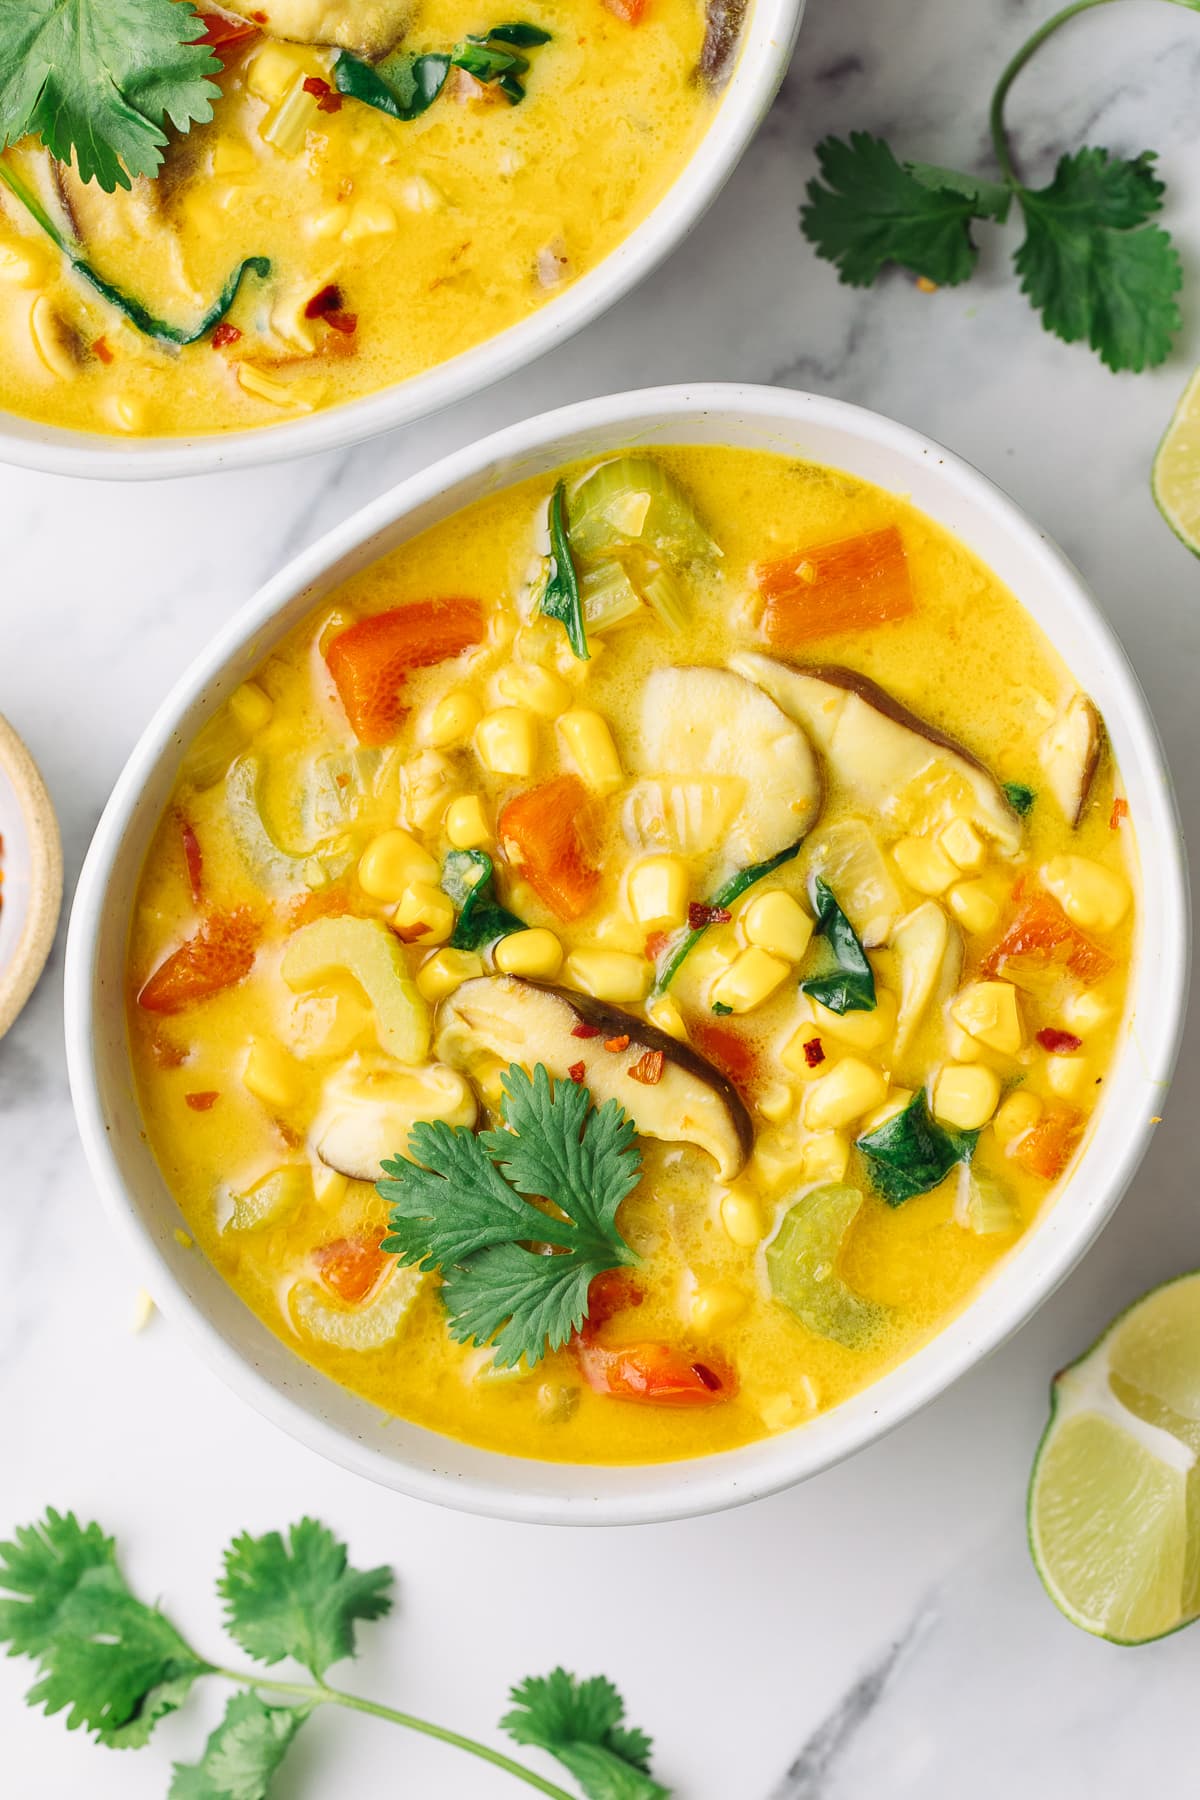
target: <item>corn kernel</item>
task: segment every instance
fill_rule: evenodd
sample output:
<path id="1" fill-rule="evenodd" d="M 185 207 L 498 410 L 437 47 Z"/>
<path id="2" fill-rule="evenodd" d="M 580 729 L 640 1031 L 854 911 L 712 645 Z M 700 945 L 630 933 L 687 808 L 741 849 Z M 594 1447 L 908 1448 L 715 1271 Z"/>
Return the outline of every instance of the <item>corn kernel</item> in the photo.
<path id="1" fill-rule="evenodd" d="M 946 1047 L 950 1059 L 956 1062 L 974 1062 L 984 1060 L 986 1052 L 983 1045 L 975 1038 L 963 1030 L 952 1018 L 948 1018 L 945 1027 Z"/>
<path id="2" fill-rule="evenodd" d="M 565 682 L 550 670 L 535 664 L 518 663 L 501 670 L 497 678 L 497 690 L 503 698 L 511 703 L 521 705 L 548 719 L 556 718 L 570 707 L 571 693 Z"/>
<path id="3" fill-rule="evenodd" d="M 883 1105 L 864 1118 L 859 1127 L 859 1136 L 871 1134 L 908 1107 L 913 1097 L 913 1091 L 902 1088 L 893 1088 Z"/>
<path id="4" fill-rule="evenodd" d="M 282 155 L 294 157 L 306 146 L 308 130 L 318 121 L 314 98 L 305 91 L 303 75 L 298 74 L 284 96 L 274 104 L 258 126 L 258 133 L 261 139 Z"/>
<path id="5" fill-rule="evenodd" d="M 217 139 L 212 152 L 212 174 L 219 176 L 235 176 L 250 173 L 258 167 L 258 161 L 249 145 L 243 141 L 227 133 L 222 133 Z"/>
<path id="6" fill-rule="evenodd" d="M 416 943 L 419 947 L 432 946 L 447 942 L 454 929 L 456 914 L 453 902 L 440 887 L 430 882 L 415 881 L 405 889 L 392 916 L 392 923 L 405 941 Z"/>
<path id="7" fill-rule="evenodd" d="M 1063 1016 L 1068 1025 L 1078 1032 L 1084 1033 L 1097 1028 L 1111 1017 L 1114 1009 L 1111 999 L 1093 990 L 1082 990 L 1066 999 L 1063 1008 Z"/>
<path id="8" fill-rule="evenodd" d="M 758 1181 L 773 1191 L 786 1183 L 793 1183 L 803 1176 L 805 1157 L 805 1141 L 792 1127 L 773 1129 L 760 1135 L 757 1141 L 751 1166 Z"/>
<path id="9" fill-rule="evenodd" d="M 567 959 L 564 974 L 568 985 L 597 998 L 627 1004 L 640 1002 L 647 996 L 651 980 L 651 968 L 644 959 L 622 951 L 599 949 L 574 951 Z"/>
<path id="10" fill-rule="evenodd" d="M 1077 1101 L 1094 1085 L 1095 1077 L 1087 1058 L 1077 1055 L 1052 1055 L 1046 1057 L 1045 1070 L 1046 1081 L 1052 1093 L 1063 1099 Z"/>
<path id="11" fill-rule="evenodd" d="M 434 1004 L 447 996 L 465 981 L 481 976 L 484 972 L 483 960 L 476 952 L 445 948 L 439 950 L 422 965 L 415 978 L 417 989 L 427 1001 Z"/>
<path id="12" fill-rule="evenodd" d="M 284 1110 L 297 1106 L 305 1095 L 305 1081 L 303 1071 L 293 1057 L 280 1045 L 272 1040 L 257 1038 L 252 1039 L 241 1078 L 248 1090 L 266 1106 L 273 1109 Z"/>
<path id="13" fill-rule="evenodd" d="M 807 1140 L 804 1150 L 802 1169 L 804 1179 L 813 1182 L 839 1182 L 844 1179 L 849 1161 L 850 1145 L 837 1131 L 819 1132 Z"/>
<path id="14" fill-rule="evenodd" d="M 596 944 L 608 949 L 623 951 L 640 959 L 645 956 L 646 931 L 619 912 L 614 911 L 603 914 L 594 927 L 593 936 Z"/>
<path id="15" fill-rule="evenodd" d="M 780 1060 L 789 1072 L 809 1082 L 823 1078 L 830 1071 L 829 1053 L 814 1022 L 807 1018 L 789 1039 L 780 1052 Z M 812 1053 L 815 1060 L 810 1061 L 805 1049 L 816 1044 Z M 811 1003 L 805 1001 L 805 1006 L 811 1014 Z"/>
<path id="16" fill-rule="evenodd" d="M 358 881 L 363 890 L 374 899 L 397 903 L 414 883 L 437 883 L 440 872 L 438 863 L 411 834 L 399 828 L 394 828 L 377 835 L 367 846 L 358 863 Z"/>
<path id="17" fill-rule="evenodd" d="M 506 707 L 486 714 L 475 729 L 475 747 L 482 763 L 491 773 L 521 777 L 528 777 L 533 771 L 536 749 L 535 721 L 527 710 L 515 707 Z"/>
<path id="18" fill-rule="evenodd" d="M 984 934 L 994 929 L 999 920 L 999 906 L 982 880 L 956 883 L 947 896 L 950 910 L 963 929 L 973 934 Z"/>
<path id="19" fill-rule="evenodd" d="M 271 41 L 258 48 L 245 65 L 245 81 L 247 89 L 256 96 L 274 104 L 282 100 L 300 73 L 314 73 L 317 69 L 306 66 L 315 59 L 297 53 L 295 48 Z"/>
<path id="20" fill-rule="evenodd" d="M 1022 1022 L 1015 988 L 1010 983 L 999 980 L 985 980 L 968 984 L 951 1003 L 950 1015 L 962 1030 L 989 1048 L 1006 1055 L 1014 1055 L 1020 1050 L 1023 1040 Z"/>
<path id="21" fill-rule="evenodd" d="M 563 958 L 562 945 L 555 933 L 545 928 L 532 928 L 510 934 L 499 941 L 494 952 L 494 960 L 497 968 L 503 973 L 530 978 L 551 979 L 558 974 Z"/>
<path id="22" fill-rule="evenodd" d="M 229 709 L 236 723 L 247 737 L 252 736 L 269 723 L 273 713 L 273 702 L 257 682 L 249 681 L 240 685 L 229 698 Z"/>
<path id="23" fill-rule="evenodd" d="M 619 757 L 608 724 L 599 713 L 583 709 L 571 709 L 558 719 L 558 729 L 580 775 L 587 785 L 603 795 L 623 785 L 624 776 Z"/>
<path id="24" fill-rule="evenodd" d="M 927 839 L 910 836 L 901 839 L 892 847 L 892 855 L 905 881 L 920 893 L 933 896 L 941 894 L 955 882 L 959 872 L 956 866 L 939 846 Z"/>
<path id="25" fill-rule="evenodd" d="M 751 946 L 739 953 L 732 964 L 717 977 L 710 990 L 711 1003 L 728 1007 L 734 1014 L 743 1014 L 752 1010 L 770 997 L 791 972 L 790 964 L 755 946 Z"/>
<path id="26" fill-rule="evenodd" d="M 329 1167 L 318 1158 L 314 1158 L 311 1173 L 311 1177 L 314 1196 L 319 1203 L 327 1207 L 332 1208 L 340 1204 L 345 1198 L 349 1188 L 349 1180 L 344 1174 Z"/>
<path id="27" fill-rule="evenodd" d="M 812 1005 L 815 1025 L 820 1032 L 853 1049 L 874 1049 L 889 1040 L 894 1033 L 897 1017 L 897 1002 L 893 993 L 885 989 L 878 989 L 876 997 L 876 1006 L 869 1011 L 850 1011 L 839 1015 L 814 999 Z"/>
<path id="28" fill-rule="evenodd" d="M 691 1298 L 690 1315 L 692 1326 L 701 1333 L 710 1334 L 725 1330 L 745 1312 L 747 1304 L 746 1296 L 730 1283 L 717 1282 L 699 1286 Z"/>
<path id="29" fill-rule="evenodd" d="M 792 1428 L 811 1416 L 817 1410 L 818 1400 L 817 1390 L 809 1378 L 801 1376 L 797 1392 L 779 1392 L 763 1396 L 758 1403 L 759 1416 L 768 1431 L 776 1432 Z"/>
<path id="30" fill-rule="evenodd" d="M 798 963 L 806 954 L 813 932 L 813 920 L 794 898 L 782 889 L 759 893 L 742 912 L 739 924 L 748 942 L 792 963 Z"/>
<path id="31" fill-rule="evenodd" d="M 125 393 L 106 395 L 104 407 L 105 415 L 115 429 L 133 435 L 140 435 L 146 432 L 149 416 L 145 403 L 137 396 Z"/>
<path id="32" fill-rule="evenodd" d="M 771 1123 L 780 1123 L 789 1116 L 794 1107 L 795 1099 L 791 1089 L 783 1083 L 775 1083 L 766 1088 L 758 1098 L 757 1105 L 759 1112 Z"/>
<path id="33" fill-rule="evenodd" d="M 482 709 L 475 695 L 466 689 L 455 689 L 444 696 L 434 708 L 429 729 L 430 742 L 438 749 L 463 743 L 469 739 L 482 718 Z"/>
<path id="34" fill-rule="evenodd" d="M 741 1248 L 754 1248 L 766 1233 L 766 1224 L 759 1200 L 749 1188 L 731 1187 L 723 1197 L 720 1206 L 721 1222 L 726 1234 L 733 1243 Z"/>
<path id="35" fill-rule="evenodd" d="M 1112 931 L 1120 924 L 1128 909 L 1131 897 L 1129 886 L 1123 876 L 1089 859 L 1077 856 L 1059 856 L 1049 860 L 1041 871 L 1041 879 L 1048 890 L 1058 900 L 1073 923 L 1085 930 Z"/>
<path id="36" fill-rule="evenodd" d="M 688 1042 L 688 1035 L 682 1015 L 677 1004 L 669 994 L 663 994 L 652 1000 L 646 1005 L 646 1015 L 649 1022 L 668 1035 L 682 1042 Z"/>
<path id="37" fill-rule="evenodd" d="M 1018 1142 L 1038 1121 L 1044 1109 L 1040 1098 L 1028 1090 L 1020 1089 L 1011 1093 L 1003 1100 L 992 1121 L 992 1128 L 1000 1144 L 1006 1149 Z"/>
<path id="38" fill-rule="evenodd" d="M 350 219 L 350 207 L 343 203 L 339 203 L 308 217 L 305 224 L 306 235 L 311 238 L 324 239 L 341 238 Z"/>
<path id="39" fill-rule="evenodd" d="M 352 243 L 371 236 L 394 233 L 398 226 L 397 215 L 391 206 L 384 201 L 376 199 L 361 199 L 354 203 L 350 210 L 350 217 L 342 232 L 343 241 Z"/>
<path id="40" fill-rule="evenodd" d="M 986 858 L 986 846 L 972 825 L 966 819 L 956 818 L 942 831 L 938 840 L 941 848 L 957 868 L 965 872 L 974 872 L 981 868 Z"/>
<path id="41" fill-rule="evenodd" d="M 933 1111 L 936 1118 L 943 1123 L 960 1130 L 976 1130 L 982 1128 L 995 1112 L 1000 1096 L 1000 1079 L 993 1070 L 982 1064 L 946 1064 L 936 1078 L 933 1094 Z"/>
<path id="42" fill-rule="evenodd" d="M 447 837 L 454 848 L 465 849 L 481 848 L 491 843 L 494 835 L 487 821 L 480 796 L 474 794 L 461 796 L 451 802 L 446 812 L 444 824 Z"/>
<path id="43" fill-rule="evenodd" d="M 410 177 L 401 184 L 399 194 L 401 202 L 408 212 L 427 214 L 441 209 L 445 203 L 445 196 L 440 189 L 423 175 L 418 174 Z"/>
<path id="44" fill-rule="evenodd" d="M 686 865 L 677 857 L 664 855 L 645 858 L 633 866 L 627 878 L 626 892 L 630 913 L 639 924 L 646 927 L 673 927 L 683 923 L 688 914 L 689 882 Z"/>
<path id="45" fill-rule="evenodd" d="M 879 1069 L 855 1057 L 847 1057 L 808 1089 L 805 1105 L 805 1121 L 812 1130 L 835 1130 L 857 1119 L 883 1104 L 888 1090 L 887 1080 Z"/>

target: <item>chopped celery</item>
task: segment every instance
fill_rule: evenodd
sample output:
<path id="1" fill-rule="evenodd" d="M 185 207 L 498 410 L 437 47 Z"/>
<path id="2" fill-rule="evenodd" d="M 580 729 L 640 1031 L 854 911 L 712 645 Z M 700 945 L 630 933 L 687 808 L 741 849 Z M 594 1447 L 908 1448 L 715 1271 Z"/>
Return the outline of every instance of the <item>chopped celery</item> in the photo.
<path id="1" fill-rule="evenodd" d="M 902 1111 L 891 1116 L 877 1129 L 857 1139 L 857 1146 L 867 1159 L 873 1186 L 889 1206 L 895 1207 L 938 1186 L 958 1164 L 970 1162 L 979 1135 L 978 1131 L 955 1131 L 944 1128 L 930 1114 L 924 1092 L 920 1090 Z"/>
<path id="2" fill-rule="evenodd" d="M 296 931 L 286 945 L 280 967 L 283 979 L 293 990 L 303 990 L 348 973 L 364 991 L 374 1010 L 381 1047 L 400 1062 L 410 1065 L 423 1063 L 428 1055 L 430 1039 L 429 1008 L 409 975 L 400 943 L 381 921 L 345 916 L 315 920 Z"/>
<path id="3" fill-rule="evenodd" d="M 396 1268 L 375 1296 L 363 1304 L 348 1306 L 329 1300 L 315 1282 L 298 1282 L 291 1293 L 291 1311 L 296 1324 L 305 1332 L 338 1349 L 363 1352 L 381 1349 L 397 1337 L 421 1289 L 429 1277 L 412 1268 Z"/>
<path id="4" fill-rule="evenodd" d="M 699 520 L 687 496 L 661 464 L 650 457 L 623 456 L 594 468 L 575 489 L 570 506 L 572 546 L 578 556 L 598 560 L 623 546 L 633 547 L 675 564 L 718 557 L 719 550 Z"/>
<path id="5" fill-rule="evenodd" d="M 589 634 L 610 629 L 642 610 L 642 600 L 622 565 L 614 560 L 604 560 L 580 572 L 580 587 L 586 628 Z"/>
<path id="6" fill-rule="evenodd" d="M 978 1235 L 1003 1235 L 1018 1231 L 1021 1220 L 1020 1211 L 1011 1193 L 999 1182 L 974 1170 L 968 1162 L 961 1165 L 955 1213 L 957 1223 Z"/>
<path id="7" fill-rule="evenodd" d="M 277 891 L 293 891 L 299 888 L 318 889 L 328 884 L 331 874 L 316 855 L 305 853 L 293 854 L 280 845 L 268 829 L 263 816 L 262 789 L 265 773 L 263 760 L 255 755 L 245 755 L 238 758 L 228 770 L 225 783 L 227 815 L 233 837 L 249 871 L 263 887 Z"/>
<path id="8" fill-rule="evenodd" d="M 810 1331 L 850 1349 L 860 1349 L 875 1335 L 885 1316 L 885 1309 L 855 1292 L 835 1270 L 846 1237 L 862 1205 L 864 1196 L 856 1189 L 840 1184 L 827 1184 L 812 1190 L 791 1206 L 766 1251 L 767 1269 L 773 1296 L 789 1308 Z"/>
<path id="9" fill-rule="evenodd" d="M 645 574 L 641 583 L 641 591 L 646 601 L 668 627 L 675 631 L 682 631 L 689 622 L 689 609 L 687 597 L 678 579 L 669 566 L 662 562 Z"/>

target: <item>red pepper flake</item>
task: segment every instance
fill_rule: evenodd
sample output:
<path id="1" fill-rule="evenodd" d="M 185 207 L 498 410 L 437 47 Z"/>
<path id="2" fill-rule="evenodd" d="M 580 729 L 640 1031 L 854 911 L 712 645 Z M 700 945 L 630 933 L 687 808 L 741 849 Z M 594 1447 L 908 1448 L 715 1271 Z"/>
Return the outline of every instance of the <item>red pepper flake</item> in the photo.
<path id="1" fill-rule="evenodd" d="M 628 1068 L 627 1073 L 630 1078 L 648 1086 L 657 1085 L 661 1079 L 664 1071 L 665 1053 L 661 1050 L 646 1050 L 637 1061 Z"/>
<path id="2" fill-rule="evenodd" d="M 601 1035 L 601 1028 L 579 1019 L 571 1031 L 571 1036 L 578 1039 L 591 1039 Z"/>
<path id="3" fill-rule="evenodd" d="M 1110 829 L 1115 831 L 1119 828 L 1123 820 L 1129 816 L 1129 807 L 1128 802 L 1124 797 L 1118 796 L 1113 800 L 1110 818 Z"/>
<path id="4" fill-rule="evenodd" d="M 220 351 L 231 346 L 239 341 L 243 335 L 240 329 L 227 322 L 223 322 L 214 329 L 210 341 L 213 349 Z"/>
<path id="5" fill-rule="evenodd" d="M 322 318 L 332 311 L 339 311 L 344 303 L 340 287 L 335 284 L 328 284 L 316 293 L 307 303 L 304 310 L 304 316 L 308 319 Z"/>
<path id="6" fill-rule="evenodd" d="M 192 1110 L 198 1112 L 206 1112 L 211 1109 L 220 1096 L 217 1090 L 186 1093 L 184 1097 L 186 1105 Z"/>
<path id="7" fill-rule="evenodd" d="M 584 1081 L 587 1067 L 583 1061 L 578 1061 L 568 1067 L 568 1075 L 572 1082 L 578 1085 L 582 1085 Z"/>
<path id="8" fill-rule="evenodd" d="M 1082 1039 L 1073 1033 L 1053 1027 L 1047 1027 L 1037 1031 L 1036 1040 L 1041 1047 L 1051 1054 L 1073 1053 L 1082 1047 Z"/>
<path id="9" fill-rule="evenodd" d="M 657 962 L 658 958 L 665 950 L 671 941 L 673 933 L 663 930 L 657 930 L 648 934 L 645 940 L 644 953 L 647 959 L 652 962 Z"/>
<path id="10" fill-rule="evenodd" d="M 395 935 L 402 943 L 414 943 L 430 932 L 432 926 L 427 922 L 419 921 L 405 928 L 391 927 Z"/>
<path id="11" fill-rule="evenodd" d="M 607 1052 L 620 1053 L 628 1049 L 631 1039 L 629 1034 L 619 1034 L 605 1040 L 604 1047 Z"/>
<path id="12" fill-rule="evenodd" d="M 732 915 L 727 907 L 694 903 L 690 903 L 688 910 L 688 925 L 691 930 L 699 930 L 711 925 L 730 922 Z"/>
<path id="13" fill-rule="evenodd" d="M 104 365 L 110 365 L 114 359 L 114 353 L 105 338 L 102 336 L 95 340 L 92 346 L 93 352 Z"/>
<path id="14" fill-rule="evenodd" d="M 700 1381 L 704 1387 L 713 1392 L 720 1391 L 723 1385 L 720 1377 L 706 1365 L 696 1361 L 691 1366 L 692 1371 Z"/>
<path id="15" fill-rule="evenodd" d="M 199 906 L 203 901 L 203 854 L 195 830 L 186 818 L 180 817 L 179 821 L 183 851 L 191 895 L 194 903 Z"/>
<path id="16" fill-rule="evenodd" d="M 806 1065 L 810 1068 L 818 1067 L 825 1059 L 825 1054 L 822 1043 L 818 1037 L 804 1042 L 803 1049 Z"/>
<path id="17" fill-rule="evenodd" d="M 316 98 L 319 111 L 330 113 L 335 113 L 341 109 L 343 98 L 342 94 L 334 90 L 329 83 L 316 76 L 310 76 L 303 81 L 303 91 Z"/>
<path id="18" fill-rule="evenodd" d="M 352 335 L 357 332 L 358 322 L 358 314 L 337 310 L 327 312 L 324 316 L 324 321 L 328 327 L 344 335 Z"/>

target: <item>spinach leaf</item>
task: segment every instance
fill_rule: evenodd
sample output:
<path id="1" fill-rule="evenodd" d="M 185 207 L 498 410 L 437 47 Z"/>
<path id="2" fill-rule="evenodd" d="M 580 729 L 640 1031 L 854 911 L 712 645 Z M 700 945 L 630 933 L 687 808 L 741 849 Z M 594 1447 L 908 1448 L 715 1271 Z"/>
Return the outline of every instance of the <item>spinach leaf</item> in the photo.
<path id="1" fill-rule="evenodd" d="M 1036 797 L 1035 790 L 1022 783 L 1007 782 L 1003 784 L 1003 791 L 1012 810 L 1022 818 L 1028 815 L 1034 804 Z"/>
<path id="2" fill-rule="evenodd" d="M 550 571 L 538 606 L 543 615 L 563 623 L 572 650 L 577 659 L 590 660 L 587 641 L 580 585 L 571 547 L 566 514 L 565 484 L 561 479 L 556 485 L 549 504 L 549 525 L 551 548 Z"/>
<path id="3" fill-rule="evenodd" d="M 857 1139 L 857 1147 L 867 1159 L 874 1188 L 890 1207 L 937 1187 L 958 1164 L 971 1161 L 979 1135 L 978 1131 L 951 1131 L 941 1126 L 930 1114 L 924 1092 L 920 1090 L 904 1110 L 885 1121 L 881 1126 Z"/>
<path id="4" fill-rule="evenodd" d="M 729 907 L 753 885 L 796 857 L 800 848 L 800 841 L 770 858 L 739 871 L 729 878 L 704 906 L 704 911 L 719 911 Z M 709 928 L 709 923 L 690 929 L 669 952 L 657 975 L 653 991 L 653 998 L 665 992 L 685 960 Z"/>
<path id="5" fill-rule="evenodd" d="M 800 983 L 800 990 L 840 1016 L 851 1011 L 872 1011 L 876 1005 L 874 975 L 860 940 L 827 884 L 819 877 L 814 877 L 811 890 L 812 904 L 817 917 L 816 935 L 825 938 L 836 964 L 835 970 L 809 978 Z"/>
<path id="6" fill-rule="evenodd" d="M 428 53 L 416 56 L 397 56 L 376 67 L 346 51 L 341 51 L 333 61 L 334 85 L 339 92 L 401 121 L 411 121 L 425 112 L 441 92 L 449 72 L 452 58 L 446 53 Z"/>
<path id="7" fill-rule="evenodd" d="M 526 929 L 525 923 L 498 902 L 495 891 L 493 860 L 481 850 L 450 851 L 443 866 L 441 887 L 459 909 L 459 916 L 449 943 L 452 948 L 477 950 L 503 937 Z"/>

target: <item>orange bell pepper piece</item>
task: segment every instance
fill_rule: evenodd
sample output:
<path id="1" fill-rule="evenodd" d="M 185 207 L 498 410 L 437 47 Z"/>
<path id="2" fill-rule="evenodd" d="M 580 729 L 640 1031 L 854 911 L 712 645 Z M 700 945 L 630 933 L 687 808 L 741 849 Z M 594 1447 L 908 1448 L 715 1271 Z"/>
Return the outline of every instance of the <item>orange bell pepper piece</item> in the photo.
<path id="1" fill-rule="evenodd" d="M 641 22 L 647 10 L 648 0 L 602 0 L 605 6 L 617 19 L 634 27 Z"/>
<path id="2" fill-rule="evenodd" d="M 555 914 L 564 921 L 576 920 L 592 906 L 602 877 L 585 850 L 580 822 L 590 804 L 589 793 L 578 776 L 566 773 L 512 799 L 501 811 L 497 830 L 508 861 L 516 867 Z"/>
<path id="3" fill-rule="evenodd" d="M 1102 979 L 1116 967 L 1113 956 L 1074 925 L 1057 901 L 1050 895 L 1039 891 L 1024 901 L 1002 937 L 983 960 L 982 973 L 989 978 L 1005 971 L 1019 974 L 1022 969 L 1034 971 L 1061 969 L 1088 985 Z"/>
<path id="4" fill-rule="evenodd" d="M 446 598 L 411 603 L 363 619 L 335 635 L 325 647 L 325 658 L 351 726 L 361 744 L 380 745 L 390 742 L 406 713 L 399 694 L 407 672 L 453 658 L 482 640 L 484 629 L 483 607 L 476 599 Z"/>
<path id="5" fill-rule="evenodd" d="M 1031 1173 L 1047 1181 L 1056 1180 L 1066 1168 L 1083 1134 L 1086 1122 L 1084 1115 L 1069 1106 L 1052 1102 L 1032 1127 L 1011 1146 L 1010 1155 Z"/>
<path id="6" fill-rule="evenodd" d="M 322 1280 L 336 1296 L 349 1304 L 357 1304 L 364 1300 L 377 1284 L 385 1269 L 395 1259 L 381 1251 L 379 1237 L 359 1236 L 334 1240 L 317 1247 L 313 1254 Z"/>
<path id="7" fill-rule="evenodd" d="M 758 1055 L 754 1046 L 738 1031 L 702 1016 L 688 1022 L 688 1036 L 703 1057 L 712 1063 L 738 1087 L 744 1089 L 752 1087 L 758 1074 Z"/>
<path id="8" fill-rule="evenodd" d="M 225 50 L 241 49 L 261 35 L 260 27 L 248 21 L 218 13 L 200 12 L 200 20 L 206 29 L 197 41 L 219 53 Z"/>
<path id="9" fill-rule="evenodd" d="M 254 961 L 260 933 L 260 925 L 249 908 L 240 907 L 228 913 L 208 915 L 196 933 L 176 949 L 151 974 L 136 997 L 139 1007 L 160 1014 L 174 1014 L 239 982 L 249 973 Z"/>
<path id="10" fill-rule="evenodd" d="M 700 1360 L 681 1348 L 651 1341 L 608 1347 L 579 1336 L 574 1341 L 574 1352 L 582 1374 L 591 1389 L 601 1395 L 642 1403 L 682 1406 L 709 1405 L 726 1401 L 736 1392 L 736 1380 L 731 1371 L 709 1359 Z"/>
<path id="11" fill-rule="evenodd" d="M 892 525 L 854 537 L 810 548 L 758 567 L 755 581 L 766 602 L 762 623 L 763 636 L 772 644 L 783 649 L 795 649 L 815 639 L 835 633 L 866 629 L 909 616 L 914 609 L 914 598 L 903 541 L 897 527 Z"/>

